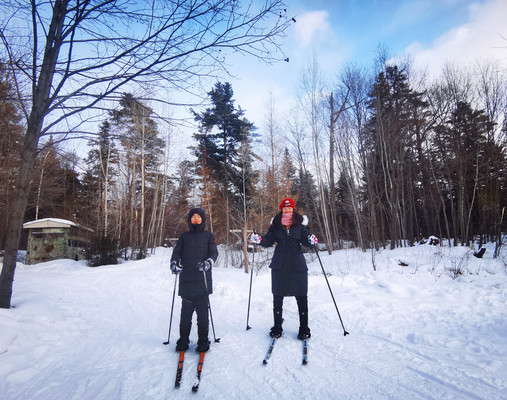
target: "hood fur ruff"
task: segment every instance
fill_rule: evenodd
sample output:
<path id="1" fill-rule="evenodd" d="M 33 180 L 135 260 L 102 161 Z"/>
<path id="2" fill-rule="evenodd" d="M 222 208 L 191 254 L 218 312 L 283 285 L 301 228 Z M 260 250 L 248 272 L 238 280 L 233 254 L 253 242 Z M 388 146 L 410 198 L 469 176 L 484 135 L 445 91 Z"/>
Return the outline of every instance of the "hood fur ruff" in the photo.
<path id="1" fill-rule="evenodd" d="M 302 225 L 308 226 L 309 219 L 306 215 L 302 215 L 294 211 L 293 216 L 296 217 L 296 220 L 293 219 L 293 226 Z M 274 217 L 270 220 L 270 225 L 276 224 L 281 227 L 281 216 L 282 212 L 280 212 Z M 298 222 L 299 219 L 299 224 Z"/>

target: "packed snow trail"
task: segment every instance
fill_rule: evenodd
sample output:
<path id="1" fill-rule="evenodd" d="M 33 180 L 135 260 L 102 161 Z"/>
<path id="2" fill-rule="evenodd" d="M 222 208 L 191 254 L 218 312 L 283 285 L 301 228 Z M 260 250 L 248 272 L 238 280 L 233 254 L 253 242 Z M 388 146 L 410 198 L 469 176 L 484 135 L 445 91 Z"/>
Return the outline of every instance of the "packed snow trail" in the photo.
<path id="1" fill-rule="evenodd" d="M 211 297 L 216 333 L 222 342 L 212 344 L 212 351 L 207 355 L 197 396 L 212 399 L 288 399 L 313 398 L 317 392 L 319 399 L 507 399 L 507 276 L 501 260 L 470 258 L 465 273 L 454 280 L 446 270 L 467 255 L 421 246 L 413 248 L 382 252 L 376 256 L 377 273 L 371 271 L 370 255 L 355 250 L 339 251 L 330 256 L 320 253 L 348 334 L 345 338 L 318 262 L 309 255 L 309 314 L 312 337 L 309 342 L 310 362 L 301 366 L 301 341 L 297 340 L 298 316 L 295 299 L 287 298 L 284 303 L 284 336 L 279 340 L 267 366 L 261 363 L 269 341 L 268 331 L 272 323 L 272 302 L 269 270 L 263 269 L 253 279 L 249 329 L 245 330 L 250 275 L 234 268 L 214 268 L 214 293 Z M 178 357 L 175 347 L 179 323 L 180 297 L 176 297 L 171 343 L 167 346 L 161 345 L 167 338 L 174 279 L 168 268 L 170 249 L 159 249 L 149 259 L 90 269 L 81 262 L 62 260 L 30 266 L 18 265 L 14 287 L 13 308 L 0 310 L 0 398 L 7 400 L 45 400 L 184 399 L 190 396 L 199 357 L 194 354 L 196 336 L 194 323 L 180 389 L 174 388 Z M 410 267 L 399 267 L 399 259 L 406 261 Z"/>

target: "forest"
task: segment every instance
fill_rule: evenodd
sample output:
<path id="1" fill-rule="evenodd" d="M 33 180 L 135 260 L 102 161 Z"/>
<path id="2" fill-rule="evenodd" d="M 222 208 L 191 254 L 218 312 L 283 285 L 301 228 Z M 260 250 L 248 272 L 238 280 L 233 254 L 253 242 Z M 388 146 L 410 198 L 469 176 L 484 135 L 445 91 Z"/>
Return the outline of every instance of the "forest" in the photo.
<path id="1" fill-rule="evenodd" d="M 372 249 L 401 247 L 435 236 L 454 245 L 479 245 L 487 241 L 496 241 L 499 248 L 505 227 L 504 215 L 507 196 L 506 151 L 507 147 L 506 90 L 505 71 L 499 71 L 493 63 L 478 62 L 473 72 L 450 67 L 443 71 L 440 80 L 430 85 L 406 63 L 396 64 L 384 58 L 375 74 L 364 68 L 348 67 L 337 73 L 339 79 L 332 88 L 320 87 L 317 62 L 311 63 L 301 80 L 305 92 L 289 115 L 278 115 L 272 103 L 268 109 L 266 121 L 247 121 L 240 105 L 236 105 L 232 85 L 219 81 L 208 91 L 208 107 L 190 110 L 197 127 L 188 148 L 193 156 L 175 165 L 170 133 L 162 134 L 155 111 L 143 100 L 125 92 L 100 124 L 95 136 L 89 140 L 87 156 L 83 158 L 66 150 L 65 141 L 55 141 L 51 135 L 40 145 L 24 221 L 51 217 L 68 219 L 94 229 L 98 237 L 108 237 L 122 250 L 130 249 L 135 256 L 142 256 L 150 248 L 168 243 L 186 229 L 186 215 L 190 207 L 201 206 L 208 212 L 208 226 L 222 245 L 241 245 L 250 231 L 265 232 L 282 198 L 293 197 L 298 210 L 309 217 L 311 230 L 330 251 L 348 246 Z M 1 83 L 2 110 L 1 117 L 0 218 L 5 228 L 9 214 L 12 183 L 19 160 L 19 148 L 23 129 L 16 104 L 8 101 L 11 85 L 4 72 Z M 0 230 L 0 243 L 4 243 L 6 231 Z"/>

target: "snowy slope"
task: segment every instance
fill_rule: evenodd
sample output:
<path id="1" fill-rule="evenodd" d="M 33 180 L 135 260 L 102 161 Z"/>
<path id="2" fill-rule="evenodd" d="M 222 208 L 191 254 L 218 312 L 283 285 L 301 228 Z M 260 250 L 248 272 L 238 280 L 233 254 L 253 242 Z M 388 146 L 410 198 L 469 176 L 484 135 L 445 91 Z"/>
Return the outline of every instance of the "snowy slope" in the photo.
<path id="1" fill-rule="evenodd" d="M 214 292 L 211 303 L 216 336 L 220 338 L 206 357 L 199 394 L 190 392 L 198 357 L 192 352 L 187 353 L 181 389 L 173 389 L 178 355 L 174 352 L 181 300 L 176 296 L 170 346 L 161 345 L 167 339 L 174 280 L 168 268 L 171 249 L 160 248 L 146 260 L 90 269 L 82 262 L 63 260 L 28 266 L 18 264 L 12 309 L 0 309 L 0 400 L 133 399 L 184 399 L 193 396 L 216 399 L 507 399 L 507 276 L 504 261 L 491 259 L 492 250 L 488 250 L 483 259 L 477 259 L 465 248 L 450 249 L 424 245 L 411 248 L 376 253 L 347 250 L 320 254 L 346 329 L 350 334 L 345 337 L 318 261 L 313 254 L 307 254 L 310 268 L 309 289 L 310 326 L 312 330 L 308 365 L 301 366 L 301 342 L 296 339 L 298 324 L 295 300 L 287 297 L 284 310 L 284 337 L 279 340 L 268 365 L 261 364 L 269 343 L 268 331 L 272 322 L 272 312 L 269 269 L 263 268 L 254 276 L 249 326 L 253 329 L 245 330 L 250 275 L 234 268 L 214 268 Z M 465 273 L 454 280 L 449 269 L 461 267 Z M 194 347 L 196 338 L 194 327 L 191 339 Z M 259 262 L 269 255 L 255 257 Z M 373 272 L 373 259 L 378 270 Z"/>

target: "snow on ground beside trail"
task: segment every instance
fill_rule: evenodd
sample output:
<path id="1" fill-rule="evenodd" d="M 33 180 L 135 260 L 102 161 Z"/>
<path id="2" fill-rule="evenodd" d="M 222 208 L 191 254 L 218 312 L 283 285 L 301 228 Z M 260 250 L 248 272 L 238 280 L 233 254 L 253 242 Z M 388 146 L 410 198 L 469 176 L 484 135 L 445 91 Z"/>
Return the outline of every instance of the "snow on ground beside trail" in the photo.
<path id="1" fill-rule="evenodd" d="M 350 334 L 345 336 L 319 262 L 314 253 L 306 254 L 309 265 L 309 313 L 312 336 L 309 343 L 309 364 L 301 366 L 301 342 L 297 340 L 298 318 L 296 301 L 286 297 L 284 305 L 284 335 L 277 343 L 268 365 L 261 364 L 269 343 L 268 331 L 272 324 L 272 305 L 269 270 L 265 267 L 253 276 L 249 325 L 253 328 L 246 330 L 250 275 L 238 269 L 224 266 L 224 256 L 213 272 L 214 293 L 210 298 L 215 332 L 221 343 L 212 343 L 212 351 L 206 355 L 199 394 L 190 393 L 198 358 L 192 351 L 187 353 L 181 389 L 173 389 L 178 355 L 174 352 L 181 301 L 176 295 L 170 345 L 166 345 L 175 279 L 168 267 L 171 249 L 159 248 L 148 259 L 89 269 L 83 262 L 60 260 L 30 266 L 19 263 L 14 283 L 13 308 L 0 310 L 0 398 L 6 400 L 184 399 L 193 396 L 214 399 L 507 399 L 507 275 L 505 259 L 492 259 L 492 248 L 480 259 L 473 257 L 471 249 L 421 246 L 376 252 L 363 252 L 353 249 L 319 253 L 345 327 Z M 269 253 L 257 253 L 255 262 L 262 263 L 269 259 Z M 195 347 L 196 334 L 193 326 L 191 350 Z"/>

